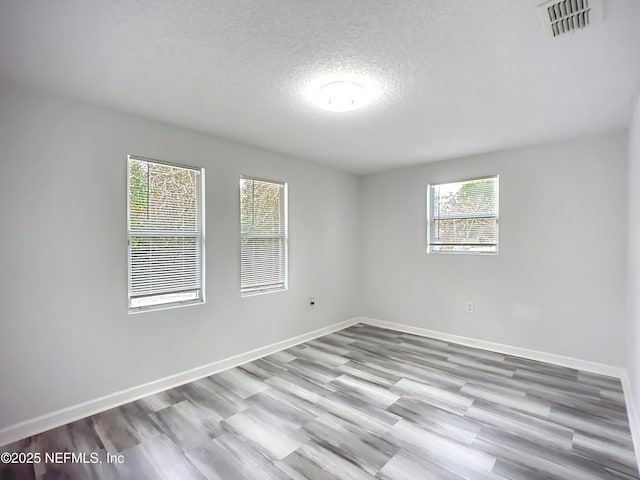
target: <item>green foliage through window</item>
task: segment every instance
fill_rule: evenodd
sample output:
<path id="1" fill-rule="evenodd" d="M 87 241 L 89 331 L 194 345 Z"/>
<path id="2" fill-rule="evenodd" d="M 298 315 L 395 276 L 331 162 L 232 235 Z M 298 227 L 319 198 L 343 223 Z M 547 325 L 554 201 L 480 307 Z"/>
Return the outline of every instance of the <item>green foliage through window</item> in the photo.
<path id="1" fill-rule="evenodd" d="M 129 309 L 148 308 L 152 306 L 202 301 L 203 267 L 203 248 L 201 185 L 203 173 L 201 169 L 182 167 L 130 157 L 128 162 L 129 250 Z"/>
<path id="2" fill-rule="evenodd" d="M 286 184 L 247 178 L 241 178 L 240 183 L 241 264 L 241 294 L 248 294 L 269 291 L 281 290 L 286 288 L 286 269 L 287 255 L 285 194 Z"/>
<path id="3" fill-rule="evenodd" d="M 498 233 L 498 177 L 490 177 L 460 182 L 434 185 L 430 185 L 429 190 L 430 199 L 429 224 L 429 249 L 433 252 L 497 253 Z"/>

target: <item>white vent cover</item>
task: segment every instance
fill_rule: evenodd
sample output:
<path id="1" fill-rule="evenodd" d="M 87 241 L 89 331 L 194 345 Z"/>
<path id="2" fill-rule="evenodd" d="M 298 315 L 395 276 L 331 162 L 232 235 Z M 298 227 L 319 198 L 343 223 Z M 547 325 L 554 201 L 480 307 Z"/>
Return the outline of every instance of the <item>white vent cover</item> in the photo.
<path id="1" fill-rule="evenodd" d="M 587 27 L 601 22 L 603 15 L 603 0 L 551 0 L 539 6 L 540 12 L 545 29 L 549 36 L 553 38 L 583 29 Z"/>

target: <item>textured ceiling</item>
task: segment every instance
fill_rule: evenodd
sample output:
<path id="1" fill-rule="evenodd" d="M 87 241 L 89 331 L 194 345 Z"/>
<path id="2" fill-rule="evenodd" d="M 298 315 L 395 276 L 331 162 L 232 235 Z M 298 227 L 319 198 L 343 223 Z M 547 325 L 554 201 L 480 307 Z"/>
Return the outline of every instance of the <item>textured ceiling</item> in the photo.
<path id="1" fill-rule="evenodd" d="M 177 0 L 173 1 L 59 0 L 0 0 L 0 79 L 41 88 L 97 104 L 360 173 L 628 127 L 634 99 L 640 88 L 640 0 L 605 0 L 605 21 L 600 25 L 554 40 L 546 37 L 534 0 Z M 319 83 L 347 76 L 368 85 L 377 97 L 360 111 L 338 114 L 320 110 L 307 96 Z"/>

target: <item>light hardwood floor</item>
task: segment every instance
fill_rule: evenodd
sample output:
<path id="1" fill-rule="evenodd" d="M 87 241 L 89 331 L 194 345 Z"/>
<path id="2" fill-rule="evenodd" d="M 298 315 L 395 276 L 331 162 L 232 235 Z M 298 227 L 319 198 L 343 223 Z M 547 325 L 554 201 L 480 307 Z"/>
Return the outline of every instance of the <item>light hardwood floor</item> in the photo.
<path id="1" fill-rule="evenodd" d="M 621 385 L 617 379 L 365 325 L 357 325 L 238 367 L 0 448 L 4 452 L 97 452 L 102 463 L 41 463 L 32 467 L 24 465 L 0 466 L 0 479 L 209 479 L 232 480 L 278 479 L 413 480 L 556 479 L 579 480 L 639 479 Z M 122 454 L 123 463 L 106 463 L 106 453 Z"/>

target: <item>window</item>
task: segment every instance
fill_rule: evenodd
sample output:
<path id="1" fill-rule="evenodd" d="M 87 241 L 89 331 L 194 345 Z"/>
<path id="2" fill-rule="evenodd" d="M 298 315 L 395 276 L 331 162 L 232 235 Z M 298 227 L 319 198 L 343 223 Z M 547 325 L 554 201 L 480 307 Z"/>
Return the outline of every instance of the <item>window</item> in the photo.
<path id="1" fill-rule="evenodd" d="M 128 263 L 129 281 L 128 292 L 130 312 L 179 305 L 204 302 L 204 275 L 203 270 L 204 256 L 203 195 L 204 169 L 179 166 L 128 156 Z"/>
<path id="2" fill-rule="evenodd" d="M 286 194 L 287 188 L 285 183 L 267 181 L 243 177 L 240 181 L 241 262 L 241 296 L 287 289 L 287 230 L 286 219 L 287 215 Z"/>
<path id="3" fill-rule="evenodd" d="M 451 183 L 428 185 L 428 242 L 429 252 L 465 253 L 497 253 L 498 239 L 498 176 Z"/>

